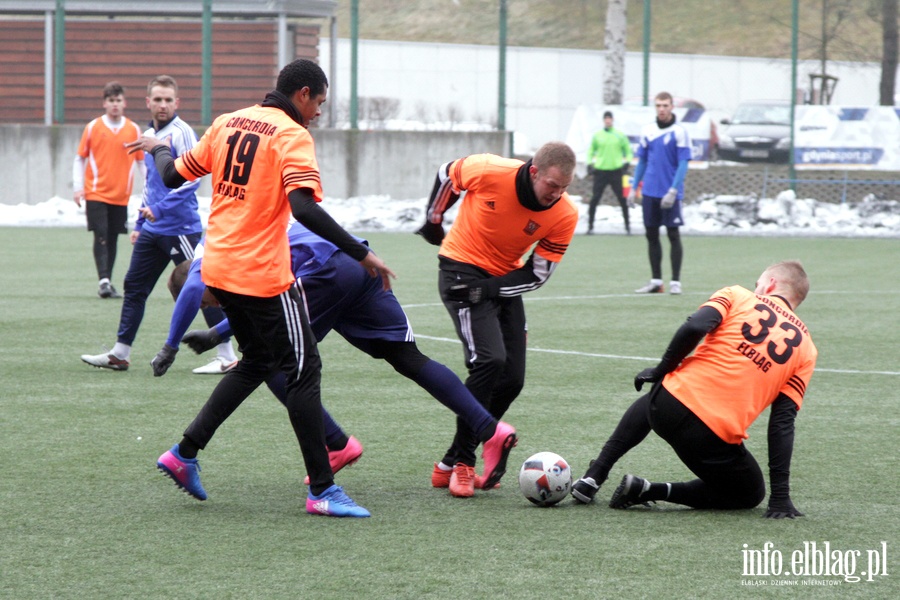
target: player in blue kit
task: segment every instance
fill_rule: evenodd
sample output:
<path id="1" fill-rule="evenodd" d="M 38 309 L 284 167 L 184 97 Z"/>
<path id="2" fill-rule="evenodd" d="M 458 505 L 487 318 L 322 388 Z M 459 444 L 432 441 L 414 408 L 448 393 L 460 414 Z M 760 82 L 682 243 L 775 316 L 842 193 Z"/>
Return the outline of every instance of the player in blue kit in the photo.
<path id="1" fill-rule="evenodd" d="M 635 293 L 662 293 L 664 289 L 662 275 L 662 248 L 659 232 L 661 226 L 665 225 L 670 244 L 672 274 L 670 285 L 670 294 L 682 294 L 680 275 L 683 253 L 679 227 L 683 224 L 682 211 L 682 200 L 684 193 L 684 181 L 692 154 L 689 135 L 681 125 L 676 123 L 676 118 L 672 111 L 673 99 L 669 92 L 660 92 L 655 99 L 657 121 L 644 127 L 636 154 L 639 160 L 628 200 L 630 204 L 634 202 L 639 182 L 643 182 L 642 195 L 642 208 L 651 268 L 651 281 L 646 285 L 637 289 Z"/>
<path id="2" fill-rule="evenodd" d="M 292 267 L 310 316 L 310 324 L 317 341 L 321 341 L 333 329 L 353 345 L 374 358 L 384 359 L 399 373 L 412 380 L 465 421 L 484 443 L 485 478 L 503 474 L 512 445 L 505 443 L 509 436 L 515 436 L 515 429 L 507 423 L 494 419 L 450 369 L 422 354 L 418 348 L 408 319 L 392 291 L 384 291 L 380 279 L 371 277 L 361 264 L 296 221 L 288 228 Z M 170 291 L 177 297 L 167 342 L 151 363 L 156 376 L 163 376 L 174 360 L 180 340 L 199 353 L 209 350 L 231 333 L 227 319 L 209 330 L 185 332 L 201 306 L 214 304 L 215 300 L 201 281 L 202 249 L 200 245 L 189 268 L 179 267 L 170 278 Z M 352 436 L 348 437 L 323 409 L 327 445 L 333 473 L 355 461 L 362 453 L 362 446 Z M 285 397 L 283 375 L 278 371 L 266 383 L 282 403 Z"/>
<path id="3" fill-rule="evenodd" d="M 198 211 L 196 192 L 199 182 L 189 182 L 173 190 L 165 186 L 153 160 L 146 160 L 146 178 L 142 202 L 131 238 L 133 249 L 129 267 L 124 280 L 124 296 L 116 343 L 110 351 L 96 355 L 81 355 L 82 361 L 95 367 L 123 371 L 129 368 L 131 349 L 144 315 L 146 302 L 156 283 L 171 261 L 176 265 L 192 260 L 194 249 L 202 234 L 203 227 Z M 177 82 L 171 76 L 162 75 L 152 79 L 148 85 L 147 106 L 152 118 L 151 126 L 143 135 L 166 141 L 175 157 L 185 153 L 198 142 L 192 128 L 175 114 L 179 103 Z M 196 369 L 194 373 L 223 372 L 238 363 L 229 339 L 218 347 L 219 355 L 210 365 Z M 211 308 L 203 311 L 209 325 L 221 320 L 225 314 L 218 308 Z"/>

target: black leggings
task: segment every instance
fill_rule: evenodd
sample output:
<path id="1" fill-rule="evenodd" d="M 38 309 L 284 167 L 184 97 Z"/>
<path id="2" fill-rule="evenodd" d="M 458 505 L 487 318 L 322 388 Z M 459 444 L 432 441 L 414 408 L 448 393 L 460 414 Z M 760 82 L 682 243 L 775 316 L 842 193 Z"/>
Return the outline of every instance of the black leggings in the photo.
<path id="1" fill-rule="evenodd" d="M 593 182 L 592 197 L 590 201 L 588 212 L 588 224 L 590 229 L 592 229 L 598 204 L 606 187 L 610 186 L 621 208 L 626 229 L 630 229 L 629 218 L 629 212 L 624 194 L 622 181 L 623 177 L 623 172 L 622 168 L 608 171 L 600 170 L 595 170 L 593 174 Z"/>
<path id="2" fill-rule="evenodd" d="M 730 444 L 723 441 L 711 429 L 658 383 L 650 393 L 642 396 L 628 408 L 598 457 L 585 475 L 601 483 L 606 480 L 613 465 L 632 448 L 639 444 L 652 429 L 671 446 L 681 460 L 699 478 L 692 481 L 671 484 L 671 491 L 668 496 L 645 493 L 641 499 L 667 501 L 701 509 L 743 509 L 756 507 L 765 498 L 765 482 L 760 468 L 756 460 L 743 444 Z"/>
<path id="3" fill-rule="evenodd" d="M 660 240 L 659 228 L 648 227 L 646 231 L 646 237 L 648 241 L 648 251 L 651 268 L 652 278 L 657 279 L 662 279 L 662 246 Z M 680 281 L 680 273 L 683 256 L 683 250 L 679 227 L 667 227 L 667 233 L 670 243 L 671 255 L 672 281 Z"/>

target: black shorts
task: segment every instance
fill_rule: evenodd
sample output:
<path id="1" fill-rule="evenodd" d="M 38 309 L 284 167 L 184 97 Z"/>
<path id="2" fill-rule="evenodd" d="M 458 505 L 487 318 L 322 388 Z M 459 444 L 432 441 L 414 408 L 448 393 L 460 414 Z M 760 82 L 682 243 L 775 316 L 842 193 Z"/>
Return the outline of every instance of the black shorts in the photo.
<path id="1" fill-rule="evenodd" d="M 123 234 L 128 232 L 126 226 L 128 205 L 113 205 L 101 201 L 91 200 L 85 200 L 85 208 L 88 231 L 105 231 L 107 235 L 114 234 Z"/>

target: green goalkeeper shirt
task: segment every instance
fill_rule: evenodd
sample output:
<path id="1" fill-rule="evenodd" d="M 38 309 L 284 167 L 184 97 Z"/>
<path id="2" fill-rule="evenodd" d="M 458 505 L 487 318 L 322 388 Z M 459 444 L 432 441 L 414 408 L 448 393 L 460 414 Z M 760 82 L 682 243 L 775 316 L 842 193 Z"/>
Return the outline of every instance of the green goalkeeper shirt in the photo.
<path id="1" fill-rule="evenodd" d="M 588 153 L 588 164 L 597 170 L 609 171 L 619 169 L 627 162 L 631 162 L 633 156 L 631 146 L 626 135 L 613 127 L 609 129 L 601 129 L 593 136 Z"/>

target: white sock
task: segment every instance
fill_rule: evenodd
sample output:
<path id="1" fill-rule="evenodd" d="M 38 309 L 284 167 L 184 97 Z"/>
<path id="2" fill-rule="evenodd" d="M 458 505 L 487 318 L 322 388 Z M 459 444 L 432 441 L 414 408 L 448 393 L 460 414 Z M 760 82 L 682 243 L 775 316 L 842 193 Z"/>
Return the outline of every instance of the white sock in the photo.
<path id="1" fill-rule="evenodd" d="M 649 282 L 653 285 L 661 285 L 663 284 L 663 280 L 661 279 L 656 279 L 654 278 Z"/>
<path id="2" fill-rule="evenodd" d="M 107 278 L 103 278 L 98 281 L 99 285 L 101 285 L 105 283 L 110 283 L 110 280 Z"/>
<path id="3" fill-rule="evenodd" d="M 122 360 L 129 360 L 130 356 L 131 346 L 118 342 L 114 346 L 110 353 Z"/>
<path id="4" fill-rule="evenodd" d="M 440 470 L 445 471 L 452 471 L 453 467 L 448 466 L 443 463 L 444 462 L 439 462 L 437 466 Z"/>
<path id="5" fill-rule="evenodd" d="M 229 363 L 234 362 L 237 358 L 230 340 L 217 345 L 217 355 L 225 362 Z"/>

